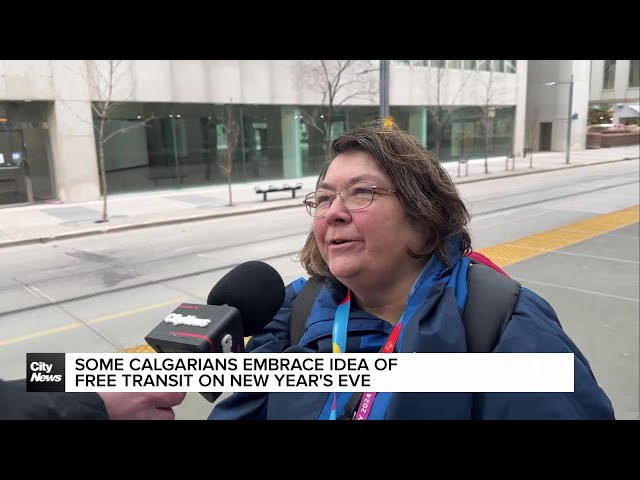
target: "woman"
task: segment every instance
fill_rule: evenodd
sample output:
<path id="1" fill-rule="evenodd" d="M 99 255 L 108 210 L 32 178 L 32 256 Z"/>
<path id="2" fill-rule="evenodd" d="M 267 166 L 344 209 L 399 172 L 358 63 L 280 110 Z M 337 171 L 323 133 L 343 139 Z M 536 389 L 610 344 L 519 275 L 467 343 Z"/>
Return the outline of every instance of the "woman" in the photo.
<path id="1" fill-rule="evenodd" d="M 296 351 L 319 352 L 378 352 L 388 339 L 395 339 L 392 352 L 468 352 L 462 317 L 466 296 L 466 276 L 470 261 L 465 255 L 472 249 L 467 226 L 469 214 L 449 176 L 433 155 L 408 133 L 375 121 L 356 128 L 333 141 L 330 159 L 320 174 L 316 191 L 306 197 L 305 204 L 313 220 L 313 227 L 299 258 L 308 274 L 326 276 L 326 283 L 317 298 Z M 522 288 L 512 316 L 494 352 L 554 352 L 575 354 L 575 391 L 570 393 L 378 393 L 368 408 L 368 419 L 614 419 L 611 402 L 597 383 L 587 361 L 561 328 L 555 313 L 548 303 L 530 290 Z M 349 393 L 237 393 L 221 401 L 212 411 L 210 419 L 319 419 L 352 418 L 353 402 Z M 300 279 L 287 286 L 284 306 L 263 332 L 251 339 L 247 352 L 282 352 L 290 348 L 288 328 L 292 302 L 306 281 Z"/>

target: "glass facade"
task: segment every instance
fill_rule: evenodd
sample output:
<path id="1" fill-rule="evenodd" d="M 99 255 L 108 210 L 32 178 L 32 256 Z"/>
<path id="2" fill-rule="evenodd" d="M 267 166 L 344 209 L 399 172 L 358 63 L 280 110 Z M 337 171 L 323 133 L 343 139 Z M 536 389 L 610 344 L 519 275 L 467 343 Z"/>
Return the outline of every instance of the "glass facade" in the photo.
<path id="1" fill-rule="evenodd" d="M 317 106 L 255 105 L 233 105 L 229 111 L 225 105 L 191 104 L 129 103 L 118 107 L 105 127 L 105 136 L 114 135 L 103 144 L 109 193 L 116 193 L 224 184 L 227 180 L 222 168 L 232 139 L 226 133 L 231 118 L 239 125 L 239 132 L 233 153 L 232 181 L 255 183 L 317 175 L 325 159 L 329 111 Z M 400 127 L 411 132 L 428 148 L 435 151 L 439 142 L 438 157 L 444 162 L 462 158 L 483 158 L 485 149 L 484 122 L 486 118 L 489 129 L 488 151 L 490 156 L 505 155 L 512 150 L 515 107 L 494 107 L 485 115 L 480 107 L 413 107 L 391 106 L 390 113 Z M 363 122 L 377 118 L 379 111 L 378 106 L 338 106 L 332 112 L 330 139 Z M 440 129 L 435 122 L 438 111 L 441 122 Z"/>
<path id="2" fill-rule="evenodd" d="M 427 148 L 435 152 L 442 162 L 455 161 L 462 159 L 484 158 L 486 149 L 488 156 L 503 156 L 512 152 L 513 146 L 515 107 L 491 107 L 487 108 L 475 107 L 433 107 L 429 109 L 429 121 L 434 127 L 427 130 Z M 485 125 L 488 131 L 488 135 L 485 142 Z M 437 118 L 441 118 L 439 130 Z M 438 134 L 440 138 L 438 143 Z"/>
<path id="3" fill-rule="evenodd" d="M 0 102 L 0 205 L 44 201 L 55 198 L 54 184 L 52 174 L 50 144 L 48 126 L 46 121 L 50 106 L 47 102 L 26 101 L 14 102 Z"/>
<path id="4" fill-rule="evenodd" d="M 629 77 L 629 88 L 636 88 L 640 87 L 640 60 L 630 60 Z"/>
<path id="5" fill-rule="evenodd" d="M 423 67 L 455 69 L 475 70 L 500 72 L 509 73 L 517 73 L 517 60 L 429 60 L 411 60 L 409 65 L 416 67 Z M 408 61 L 391 61 L 395 64 L 400 65 Z"/>
<path id="6" fill-rule="evenodd" d="M 616 60 L 605 60 L 604 74 L 603 83 L 603 89 L 613 89 L 615 84 L 615 80 Z"/>

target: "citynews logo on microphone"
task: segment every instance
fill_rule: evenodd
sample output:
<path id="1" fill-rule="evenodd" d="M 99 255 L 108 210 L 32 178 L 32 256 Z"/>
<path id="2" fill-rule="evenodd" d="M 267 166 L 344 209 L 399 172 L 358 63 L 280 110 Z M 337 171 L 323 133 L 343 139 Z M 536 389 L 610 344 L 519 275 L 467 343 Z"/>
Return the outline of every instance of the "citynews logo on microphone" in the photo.
<path id="1" fill-rule="evenodd" d="M 27 353 L 26 372 L 26 387 L 28 392 L 65 392 L 65 353 Z"/>

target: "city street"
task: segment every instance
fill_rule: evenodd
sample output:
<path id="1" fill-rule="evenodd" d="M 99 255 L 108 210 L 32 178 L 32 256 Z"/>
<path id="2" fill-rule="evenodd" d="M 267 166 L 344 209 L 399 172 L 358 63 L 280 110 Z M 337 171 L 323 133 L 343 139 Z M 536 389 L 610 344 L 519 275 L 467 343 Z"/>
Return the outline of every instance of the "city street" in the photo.
<path id="1" fill-rule="evenodd" d="M 212 286 L 234 266 L 248 260 L 263 260 L 278 270 L 286 284 L 305 273 L 295 259 L 309 232 L 311 220 L 300 202 L 300 207 L 70 239 L 0 249 L 0 379 L 23 378 L 26 352 L 115 352 L 143 345 L 145 335 L 181 302 L 204 303 Z M 505 265 L 506 272 L 547 299 L 553 305 L 565 329 L 590 362 L 597 379 L 612 400 L 618 419 L 639 419 L 638 348 L 639 231 L 637 222 L 610 230 L 606 226 L 585 240 Z M 639 172 L 637 159 L 606 164 L 458 185 L 472 213 L 471 232 L 474 250 L 487 249 L 552 230 L 601 217 L 639 204 Z M 190 394 L 177 410 L 179 419 L 204 419 L 212 406 L 197 394 Z"/>

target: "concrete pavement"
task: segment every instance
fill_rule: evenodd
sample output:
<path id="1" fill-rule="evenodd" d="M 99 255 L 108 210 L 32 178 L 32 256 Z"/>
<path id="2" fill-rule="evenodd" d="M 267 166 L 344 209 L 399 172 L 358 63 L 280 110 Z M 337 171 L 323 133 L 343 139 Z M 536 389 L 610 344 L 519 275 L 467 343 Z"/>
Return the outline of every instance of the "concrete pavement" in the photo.
<path id="1" fill-rule="evenodd" d="M 80 203 L 45 203 L 0 208 L 0 248 L 29 243 L 44 242 L 81 236 L 113 232 L 180 222 L 185 222 L 285 208 L 302 208 L 302 198 L 314 188 L 316 177 L 232 184 L 234 206 L 228 206 L 228 190 L 226 185 L 114 195 L 108 197 L 108 223 L 96 223 L 102 216 L 102 200 Z M 583 167 L 602 163 L 635 160 L 640 159 L 640 145 L 577 151 L 572 152 L 570 164 L 565 164 L 565 152 L 544 152 L 534 153 L 532 158 L 518 158 L 514 161 L 505 157 L 493 157 L 488 160 L 489 174 L 484 174 L 484 159 L 469 161 L 467 165 L 449 162 L 443 164 L 456 184 L 494 179 L 499 177 L 541 173 L 559 169 Z M 303 186 L 293 199 L 290 192 L 271 193 L 265 203 L 262 194 L 255 194 L 254 187 L 302 182 Z"/>

